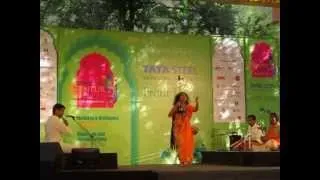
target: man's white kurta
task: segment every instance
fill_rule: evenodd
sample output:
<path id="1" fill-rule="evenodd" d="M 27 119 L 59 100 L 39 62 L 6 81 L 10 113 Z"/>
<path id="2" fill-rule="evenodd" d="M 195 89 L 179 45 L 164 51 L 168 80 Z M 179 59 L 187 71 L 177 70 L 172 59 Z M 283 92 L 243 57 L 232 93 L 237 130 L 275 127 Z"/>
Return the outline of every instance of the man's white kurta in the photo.
<path id="1" fill-rule="evenodd" d="M 63 123 L 63 120 L 56 116 L 50 116 L 47 121 L 45 125 L 45 141 L 48 142 L 55 142 L 60 143 L 61 146 L 64 152 L 70 152 L 72 148 L 72 146 L 67 144 L 64 144 L 62 141 L 62 135 L 71 134 L 72 132 L 72 130 L 67 126 Z"/>

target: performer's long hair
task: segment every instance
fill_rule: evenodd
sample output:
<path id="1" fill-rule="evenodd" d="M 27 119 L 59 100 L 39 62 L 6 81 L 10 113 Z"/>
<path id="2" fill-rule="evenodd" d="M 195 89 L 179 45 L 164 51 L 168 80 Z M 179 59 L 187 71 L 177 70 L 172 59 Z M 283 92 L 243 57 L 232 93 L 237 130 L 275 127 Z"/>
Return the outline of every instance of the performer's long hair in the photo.
<path id="1" fill-rule="evenodd" d="M 179 100 L 181 95 L 182 97 L 182 95 L 186 96 L 187 100 L 186 98 L 186 104 L 189 104 L 189 97 L 187 93 L 183 92 L 178 92 L 180 93 L 176 94 L 176 95 L 174 98 L 173 105 L 174 107 Z M 174 116 L 172 116 L 172 121 L 171 134 L 170 143 L 170 147 L 171 149 L 175 149 L 176 148 L 175 145 L 175 140 L 173 131 L 174 123 Z"/>
<path id="2" fill-rule="evenodd" d="M 174 106 L 179 100 L 181 95 L 182 97 L 182 95 L 186 96 L 187 100 L 186 99 L 186 104 L 189 104 L 189 97 L 187 93 L 183 92 L 180 92 L 175 96 L 173 104 Z"/>

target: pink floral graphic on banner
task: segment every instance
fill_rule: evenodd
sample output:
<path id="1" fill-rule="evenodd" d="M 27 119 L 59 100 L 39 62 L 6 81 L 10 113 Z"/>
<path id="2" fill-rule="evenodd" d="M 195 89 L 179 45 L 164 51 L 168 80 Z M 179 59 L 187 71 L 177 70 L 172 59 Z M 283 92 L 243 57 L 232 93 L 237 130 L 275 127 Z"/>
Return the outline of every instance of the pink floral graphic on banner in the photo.
<path id="1" fill-rule="evenodd" d="M 275 69 L 274 65 L 272 61 L 272 50 L 270 45 L 264 42 L 259 42 L 254 45 L 253 53 L 252 51 L 251 56 L 251 67 L 252 77 L 273 77 L 274 73 L 275 73 Z"/>
<path id="2" fill-rule="evenodd" d="M 116 87 L 113 73 L 111 69 L 110 61 L 105 57 L 97 53 L 92 53 L 83 57 L 80 62 L 80 67 L 77 73 L 77 79 L 76 83 L 77 91 L 77 108 L 112 108 L 116 102 Z"/>

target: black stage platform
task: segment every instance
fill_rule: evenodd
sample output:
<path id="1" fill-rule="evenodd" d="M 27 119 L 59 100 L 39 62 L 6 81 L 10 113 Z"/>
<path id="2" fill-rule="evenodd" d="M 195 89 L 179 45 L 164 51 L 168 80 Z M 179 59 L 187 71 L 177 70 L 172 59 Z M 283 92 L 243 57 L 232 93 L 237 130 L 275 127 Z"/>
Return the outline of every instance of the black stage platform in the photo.
<path id="1" fill-rule="evenodd" d="M 202 163 L 186 167 L 182 167 L 178 165 L 155 165 L 133 166 L 119 166 L 117 169 L 117 160 L 115 154 L 105 154 L 100 156 L 102 162 L 98 165 L 102 166 L 90 170 L 78 169 L 72 166 L 68 167 L 68 163 L 64 163 L 63 168 L 53 168 L 56 163 L 53 164 L 53 159 L 43 158 L 40 157 L 40 179 L 51 180 L 103 180 L 118 179 L 137 180 L 141 179 L 154 180 L 210 180 L 214 179 L 231 180 L 253 180 L 257 179 L 262 180 L 280 180 L 280 152 L 206 152 L 202 152 Z M 65 154 L 63 159 L 70 161 L 70 155 Z M 49 171 L 50 168 L 56 171 Z"/>
<path id="2" fill-rule="evenodd" d="M 213 164 L 226 165 L 247 166 L 280 166 L 280 152 L 219 152 L 209 151 L 206 151 L 202 152 L 202 164 Z"/>
<path id="3" fill-rule="evenodd" d="M 69 170 L 61 171 L 57 177 L 57 179 L 78 180 L 93 180 L 120 179 L 137 180 L 141 179 L 156 180 L 211 180 L 215 179 L 232 180 L 280 180 L 280 167 L 244 167 L 236 166 L 202 165 L 194 165 L 187 167 L 181 167 L 177 165 L 148 165 L 144 166 L 126 166 L 120 167 L 116 170 Z"/>

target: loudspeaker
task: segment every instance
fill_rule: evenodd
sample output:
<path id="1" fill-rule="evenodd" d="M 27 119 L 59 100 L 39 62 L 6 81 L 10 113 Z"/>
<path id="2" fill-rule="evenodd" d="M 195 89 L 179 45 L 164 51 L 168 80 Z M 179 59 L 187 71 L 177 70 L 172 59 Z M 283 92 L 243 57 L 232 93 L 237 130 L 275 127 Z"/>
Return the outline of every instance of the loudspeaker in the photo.
<path id="1" fill-rule="evenodd" d="M 59 143 L 40 143 L 40 177 L 44 178 L 53 176 L 56 172 L 62 168 L 63 164 L 62 158 L 63 156 L 63 152 Z"/>
<path id="2" fill-rule="evenodd" d="M 100 153 L 99 149 L 93 148 L 78 148 L 76 149 L 72 149 L 72 153 L 71 155 L 72 161 L 72 165 L 74 169 L 96 169 L 97 167 L 100 163 Z"/>
<path id="3" fill-rule="evenodd" d="M 102 153 L 104 154 L 100 154 L 100 164 L 99 168 L 104 169 L 116 169 L 118 168 L 117 159 L 117 153 Z"/>
<path id="4" fill-rule="evenodd" d="M 64 158 L 66 165 L 64 168 L 65 170 L 84 169 L 116 169 L 118 168 L 117 159 L 117 154 L 115 153 L 100 153 L 95 149 L 76 149 L 70 154 L 66 154 L 65 153 Z"/>

